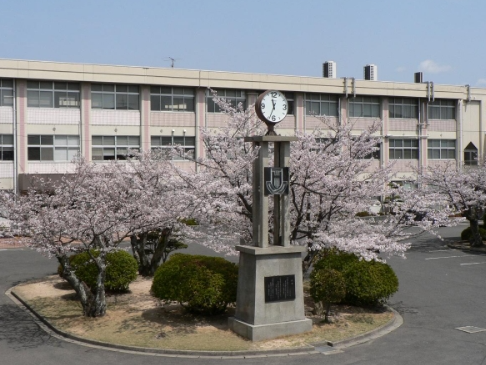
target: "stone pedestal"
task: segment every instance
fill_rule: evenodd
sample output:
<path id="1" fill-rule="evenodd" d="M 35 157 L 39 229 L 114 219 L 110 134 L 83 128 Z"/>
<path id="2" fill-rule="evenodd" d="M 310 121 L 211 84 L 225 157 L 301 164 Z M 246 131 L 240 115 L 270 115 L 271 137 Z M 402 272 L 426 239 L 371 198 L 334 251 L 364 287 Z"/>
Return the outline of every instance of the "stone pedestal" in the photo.
<path id="1" fill-rule="evenodd" d="M 310 331 L 312 327 L 312 320 L 305 318 L 303 294 L 302 261 L 302 254 L 306 248 L 293 246 L 288 247 L 278 246 L 271 246 L 264 248 L 249 246 L 237 246 L 236 250 L 240 251 L 237 299 L 235 316 L 229 319 L 229 328 L 238 334 L 253 341 L 257 341 L 267 339 Z"/>

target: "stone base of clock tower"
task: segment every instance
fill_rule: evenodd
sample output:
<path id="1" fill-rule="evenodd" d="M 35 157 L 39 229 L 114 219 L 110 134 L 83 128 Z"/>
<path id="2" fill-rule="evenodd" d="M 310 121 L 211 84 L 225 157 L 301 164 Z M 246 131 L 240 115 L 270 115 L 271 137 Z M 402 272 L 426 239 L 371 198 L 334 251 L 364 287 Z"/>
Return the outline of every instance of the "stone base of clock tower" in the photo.
<path id="1" fill-rule="evenodd" d="M 253 341 L 257 341 L 306 332 L 312 330 L 312 321 L 305 317 L 303 294 L 302 257 L 305 248 L 297 246 L 284 247 L 280 246 L 272 246 L 264 248 L 249 246 L 237 246 L 236 250 L 240 251 L 237 299 L 235 316 L 229 319 L 229 328 L 236 333 Z"/>

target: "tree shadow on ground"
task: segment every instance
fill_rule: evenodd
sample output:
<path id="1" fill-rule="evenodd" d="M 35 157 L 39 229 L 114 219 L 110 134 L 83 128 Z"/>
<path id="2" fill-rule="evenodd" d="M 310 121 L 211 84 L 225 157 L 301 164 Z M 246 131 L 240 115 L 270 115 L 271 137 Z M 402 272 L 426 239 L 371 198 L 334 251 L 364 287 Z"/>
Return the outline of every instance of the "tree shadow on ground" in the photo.
<path id="1" fill-rule="evenodd" d="M 5 341 L 9 347 L 15 350 L 22 350 L 28 348 L 36 348 L 43 345 L 60 346 L 60 341 L 52 337 L 38 326 L 30 315 L 13 304 L 0 304 L 0 342 Z"/>

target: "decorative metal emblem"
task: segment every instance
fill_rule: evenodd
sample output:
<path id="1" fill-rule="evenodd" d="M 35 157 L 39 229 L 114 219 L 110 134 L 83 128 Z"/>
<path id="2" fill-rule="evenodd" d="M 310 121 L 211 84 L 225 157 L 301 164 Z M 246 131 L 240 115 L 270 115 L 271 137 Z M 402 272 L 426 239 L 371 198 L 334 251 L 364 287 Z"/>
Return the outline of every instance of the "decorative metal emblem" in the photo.
<path id="1" fill-rule="evenodd" d="M 288 195 L 289 189 L 289 167 L 264 167 L 264 179 L 265 183 L 264 194 L 265 196 L 272 195 Z"/>

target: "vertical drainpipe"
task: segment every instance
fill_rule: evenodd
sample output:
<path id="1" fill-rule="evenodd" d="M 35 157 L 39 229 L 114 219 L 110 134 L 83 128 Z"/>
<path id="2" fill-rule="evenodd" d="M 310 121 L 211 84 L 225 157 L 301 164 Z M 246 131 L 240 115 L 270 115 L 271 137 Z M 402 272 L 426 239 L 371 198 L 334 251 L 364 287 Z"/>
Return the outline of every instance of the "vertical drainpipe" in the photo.
<path id="1" fill-rule="evenodd" d="M 423 167 L 422 158 L 425 158 L 427 150 L 425 147 L 425 151 L 422 151 L 422 132 L 423 124 L 421 118 L 420 108 L 421 106 L 421 101 L 419 97 L 418 100 L 418 129 L 419 149 L 419 157 L 418 161 L 419 177 L 422 172 Z M 418 181 L 418 184 L 420 188 L 420 181 Z"/>
<path id="2" fill-rule="evenodd" d="M 14 150 L 13 173 L 13 182 L 14 198 L 17 199 L 17 195 L 19 191 L 18 182 L 18 159 L 17 128 L 17 113 L 16 108 L 17 104 L 16 99 L 16 78 L 13 81 L 13 146 Z"/>
<path id="3" fill-rule="evenodd" d="M 458 145 L 458 150 L 456 154 L 457 156 L 457 163 L 460 170 L 462 171 L 463 161 L 463 153 L 462 155 L 463 147 L 463 121 L 462 108 L 462 104 L 461 100 L 458 100 L 457 105 L 458 109 L 459 109 L 456 113 L 456 117 L 458 120 L 458 125 L 459 133 L 456 132 Z"/>

